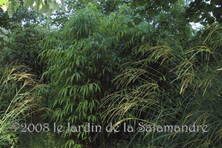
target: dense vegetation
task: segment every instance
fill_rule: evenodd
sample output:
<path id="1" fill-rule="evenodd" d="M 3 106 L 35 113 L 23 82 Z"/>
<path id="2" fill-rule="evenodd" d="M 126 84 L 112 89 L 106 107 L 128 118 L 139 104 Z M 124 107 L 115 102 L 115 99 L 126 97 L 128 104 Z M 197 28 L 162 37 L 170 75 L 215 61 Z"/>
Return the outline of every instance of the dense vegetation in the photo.
<path id="1" fill-rule="evenodd" d="M 74 1 L 66 0 L 62 2 L 61 6 L 53 1 L 35 1 L 36 10 L 32 10 L 33 0 L 20 1 L 10 0 L 8 1 L 0 1 L 0 64 L 0 148 L 118 148 L 202 148 L 220 148 L 222 144 L 222 53 L 222 4 L 220 0 L 197 0 L 193 1 L 175 0 L 158 1 L 146 0 L 137 1 L 131 0 L 113 0 Z M 146 125 L 154 124 L 159 125 L 195 125 L 207 126 L 207 132 L 141 132 L 133 131 L 124 132 L 125 124 L 130 125 L 134 130 L 142 121 Z M 73 132 L 67 127 L 68 122 L 72 125 L 101 125 L 101 132 L 88 132 L 84 130 Z M 41 132 L 31 131 L 22 132 L 23 124 L 43 125 Z M 105 129 L 110 123 L 114 126 L 119 126 L 119 131 L 109 133 Z M 65 132 L 54 132 L 53 125 L 63 125 Z M 198 29 L 192 27 L 193 22 L 198 23 L 202 27 Z M 14 123 L 20 123 L 20 129 L 13 127 Z"/>

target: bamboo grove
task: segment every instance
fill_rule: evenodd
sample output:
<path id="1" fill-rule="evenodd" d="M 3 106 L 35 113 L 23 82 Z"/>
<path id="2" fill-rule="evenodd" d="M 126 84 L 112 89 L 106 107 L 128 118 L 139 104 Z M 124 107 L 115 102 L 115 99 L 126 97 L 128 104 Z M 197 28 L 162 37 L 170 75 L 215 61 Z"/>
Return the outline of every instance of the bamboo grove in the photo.
<path id="1" fill-rule="evenodd" d="M 8 7 L 8 12 L 0 8 L 0 148 L 220 148 L 222 144 L 222 50 L 221 1 L 217 0 L 207 1 L 200 1 L 168 0 L 163 2 L 148 0 L 135 1 L 115 0 L 74 1 L 68 0 L 63 1 L 61 6 L 53 1 L 47 1 L 43 3 L 37 0 L 36 11 L 29 7 L 32 1 L 21 1 L 12 0 L 17 3 L 15 9 L 12 2 Z M 124 125 L 131 125 L 131 129 L 136 129 L 141 122 L 145 125 L 155 124 L 160 125 L 190 125 L 194 124 L 208 127 L 206 132 L 140 132 L 132 131 L 124 132 Z M 53 132 L 53 127 L 51 126 L 41 132 L 23 132 L 19 129 L 12 128 L 14 123 L 24 123 L 36 125 L 47 123 L 51 125 L 62 125 L 67 132 Z M 83 130 L 75 132 L 67 128 L 67 123 L 74 125 L 99 125 L 104 129 L 112 122 L 112 127 L 118 126 L 120 131 L 108 133 L 105 129 L 98 132 L 87 132 Z M 193 27 L 192 23 L 198 23 L 201 27 L 197 29 Z M 44 11 L 41 11 L 40 5 L 44 6 Z"/>

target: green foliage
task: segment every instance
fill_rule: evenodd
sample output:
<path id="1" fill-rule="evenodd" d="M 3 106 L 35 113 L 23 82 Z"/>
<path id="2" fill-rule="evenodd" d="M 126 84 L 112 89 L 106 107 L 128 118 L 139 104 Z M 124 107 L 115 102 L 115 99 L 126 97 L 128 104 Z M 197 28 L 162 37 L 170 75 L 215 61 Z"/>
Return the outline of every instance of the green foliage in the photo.
<path id="1" fill-rule="evenodd" d="M 222 27 L 217 22 L 199 31 L 192 30 L 187 17 L 194 17 L 189 12 L 188 5 L 183 0 L 153 1 L 143 0 L 139 1 L 127 0 L 101 1 L 93 0 L 90 4 L 88 0 L 72 1 L 68 0 L 64 2 L 65 9 L 58 11 L 50 19 L 45 19 L 36 12 L 25 9 L 32 5 L 34 1 L 24 1 L 25 7 L 16 8 L 18 4 L 9 3 L 8 12 L 18 11 L 10 18 L 7 14 L 0 10 L 0 67 L 4 67 L 0 70 L 0 147 L 52 147 L 79 148 L 84 147 L 88 148 L 95 147 L 128 147 L 155 148 L 159 147 L 174 148 L 182 148 L 221 147 L 222 128 L 221 119 L 221 79 L 222 63 L 221 59 Z M 166 125 L 190 125 L 194 123 L 201 125 L 207 125 L 209 131 L 205 133 L 160 133 L 156 132 L 144 133 L 107 133 L 103 128 L 111 122 L 116 125 L 124 123 L 134 126 L 141 121 L 147 124 Z M 68 123 L 72 125 L 86 125 L 90 123 L 96 125 L 102 125 L 103 129 L 101 133 L 86 132 L 82 131 L 55 133 L 51 132 L 45 133 L 28 133 L 20 134 L 11 128 L 11 124 L 16 121 L 47 123 L 61 125 L 66 128 Z M 201 16 L 212 12 L 218 22 L 219 12 L 214 13 L 213 6 L 220 3 L 216 0 L 209 4 L 200 1 L 201 7 L 196 4 L 199 0 L 190 3 L 190 9 L 194 4 L 196 14 L 207 9 Z M 35 1 L 37 9 L 50 12 L 57 5 L 52 1 Z M 13 67 L 4 66 L 12 63 Z M 3 2 L 0 6 L 8 4 Z M 17 66 L 21 64 L 27 66 Z M 47 85 L 39 84 L 43 82 Z"/>
<path id="2" fill-rule="evenodd" d="M 122 68 L 122 74 L 118 75 L 114 80 L 115 84 L 119 89 L 119 91 L 108 96 L 104 100 L 104 105 L 107 105 L 107 109 L 104 113 L 104 118 L 119 124 L 126 121 L 130 124 L 142 121 L 149 123 L 155 123 L 161 125 L 190 125 L 194 123 L 208 126 L 209 132 L 204 134 L 200 133 L 195 133 L 191 141 L 190 137 L 190 133 L 185 134 L 183 133 L 140 134 L 137 138 L 143 138 L 150 142 L 146 143 L 151 146 L 155 146 L 160 145 L 164 147 L 202 147 L 207 146 L 220 147 L 221 133 L 221 124 L 220 115 L 221 110 L 219 106 L 221 98 L 221 88 L 220 65 L 222 64 L 220 59 L 221 55 L 221 45 L 219 41 L 221 40 L 221 26 L 215 25 L 207 29 L 203 34 L 202 45 L 197 45 L 192 48 L 188 48 L 180 46 L 175 38 L 173 45 L 166 45 L 164 41 L 155 47 L 145 44 L 134 48 L 135 52 L 135 57 L 140 60 L 127 63 Z"/>
<path id="3" fill-rule="evenodd" d="M 70 122 L 73 124 L 81 125 L 89 123 L 101 123 L 100 112 L 98 112 L 98 108 L 100 101 L 105 95 L 114 90 L 111 86 L 111 81 L 118 72 L 117 67 L 130 59 L 131 49 L 141 42 L 138 38 L 143 36 L 144 33 L 149 32 L 150 25 L 145 23 L 137 25 L 134 23 L 133 19 L 137 17 L 131 9 L 125 5 L 121 6 L 117 12 L 110 13 L 110 16 L 103 15 L 94 5 L 89 5 L 89 6 L 76 12 L 74 16 L 72 16 L 69 22 L 60 31 L 52 32 L 43 43 L 46 50 L 41 53 L 43 59 L 47 61 L 48 65 L 47 71 L 43 73 L 43 78 L 47 79 L 53 88 L 55 93 L 54 96 L 55 99 L 52 104 L 54 111 L 52 118 L 52 121 L 64 123 Z M 78 138 L 78 142 L 84 143 L 86 145 L 93 140 L 88 133 L 78 133 L 76 137 L 70 133 L 68 134 L 63 134 L 62 137 L 71 139 L 72 137 Z M 71 146 L 71 143 L 76 143 L 76 141 L 70 141 L 65 146 Z M 65 36 L 62 39 L 61 36 Z"/>
<path id="4" fill-rule="evenodd" d="M 51 0 L 44 1 L 40 0 L 34 0 L 36 1 L 30 0 L 24 0 L 23 2 L 22 0 L 22 5 L 23 5 L 28 8 L 28 7 L 32 7 L 37 10 L 39 10 L 46 13 L 49 17 L 50 16 L 53 10 L 58 9 L 59 6 L 58 5 L 56 2 L 57 1 Z M 9 16 L 13 16 L 13 15 L 19 7 L 21 2 L 18 0 L 1 0 L 0 2 L 0 6 L 3 11 L 7 11 Z"/>
<path id="5" fill-rule="evenodd" d="M 61 148 L 64 142 L 65 141 L 63 141 L 57 137 L 56 137 L 55 133 L 51 132 L 44 133 L 40 133 L 34 132 L 36 133 L 23 133 L 20 137 L 20 138 L 22 145 L 23 148 L 31 148 L 29 147 L 36 148 L 49 148 L 47 147 L 54 148 Z M 39 140 L 36 140 L 37 139 Z"/>
<path id="6" fill-rule="evenodd" d="M 69 122 L 76 125 L 84 125 L 88 123 L 99 123 L 99 117 L 97 112 L 99 101 L 109 89 L 109 85 L 112 78 L 115 73 L 114 67 L 118 65 L 120 59 L 115 51 L 115 47 L 119 45 L 117 43 L 115 46 L 116 38 L 110 35 L 119 31 L 119 23 L 117 20 L 116 24 L 112 24 L 114 32 L 107 32 L 106 29 L 111 26 L 111 22 L 108 17 L 104 17 L 96 8 L 90 5 L 89 7 L 78 11 L 76 13 L 65 26 L 60 33 L 64 38 L 52 36 L 55 34 L 53 34 L 46 39 L 45 46 L 46 49 L 42 53 L 43 58 L 48 62 L 48 70 L 42 75 L 48 77 L 50 84 L 55 90 L 55 99 L 52 105 L 54 112 L 52 118 L 53 121 L 64 124 Z M 71 147 L 79 142 L 88 144 L 88 142 L 93 140 L 89 133 L 81 132 L 76 135 L 69 133 L 67 134 L 63 133 L 61 137 L 70 139 L 65 145 L 65 147 Z M 79 140 L 72 141 L 72 137 Z M 108 20 L 107 24 L 105 20 Z"/>
<path id="7" fill-rule="evenodd" d="M 220 23 L 222 22 L 221 14 L 222 16 L 222 1 L 218 0 L 208 0 L 204 1 L 200 0 L 195 0 L 189 4 L 189 8 L 186 11 L 186 15 L 189 21 L 200 22 L 203 24 L 213 24 L 216 20 L 219 24 Z"/>
<path id="8" fill-rule="evenodd" d="M 1 112 L 0 117 L 0 147 L 16 147 L 19 141 L 18 133 L 19 132 L 13 129 L 12 128 L 12 123 L 15 122 L 19 122 L 22 120 L 24 121 L 30 118 L 27 114 L 32 114 L 31 112 L 38 110 L 40 104 L 42 103 L 39 97 L 35 93 L 33 93 L 43 87 L 38 84 L 34 78 L 34 75 L 30 74 L 28 68 L 23 66 L 19 66 L 15 67 L 8 67 L 1 69 L 0 90 L 1 90 L 0 97 L 0 108 Z"/>
<path id="9" fill-rule="evenodd" d="M 42 49 L 39 45 L 40 40 L 44 37 L 44 35 L 42 29 L 37 27 L 33 25 L 28 25 L 28 24 L 18 29 L 14 29 L 12 30 L 13 32 L 11 34 L 9 30 L 2 29 L 5 31 L 5 35 L 2 43 L 4 48 L 2 49 L 1 53 L 1 57 L 0 61 L 2 65 L 6 65 L 11 63 L 12 62 L 19 64 L 23 64 L 28 66 L 32 68 L 33 72 L 38 75 L 42 74 L 42 70 L 43 68 L 42 63 L 38 57 L 38 56 Z"/>

